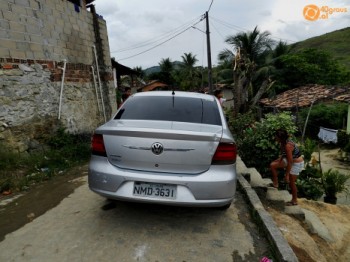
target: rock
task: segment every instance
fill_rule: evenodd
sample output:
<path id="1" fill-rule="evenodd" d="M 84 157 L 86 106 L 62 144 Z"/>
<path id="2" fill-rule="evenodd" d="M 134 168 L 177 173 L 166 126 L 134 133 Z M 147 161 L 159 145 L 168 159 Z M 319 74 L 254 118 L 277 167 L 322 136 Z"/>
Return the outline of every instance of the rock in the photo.
<path id="1" fill-rule="evenodd" d="M 36 71 L 34 69 L 24 64 L 19 64 L 19 69 L 20 69 L 24 72 L 31 72 Z"/>

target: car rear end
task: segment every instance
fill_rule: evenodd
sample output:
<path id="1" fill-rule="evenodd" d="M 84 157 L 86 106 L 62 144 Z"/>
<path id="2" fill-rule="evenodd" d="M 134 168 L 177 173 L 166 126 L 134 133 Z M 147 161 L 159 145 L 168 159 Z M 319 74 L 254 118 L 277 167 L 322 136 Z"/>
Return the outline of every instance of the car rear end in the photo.
<path id="1" fill-rule="evenodd" d="M 227 125 L 222 109 L 218 102 L 213 96 L 195 93 L 163 91 L 155 92 L 139 93 L 130 97 L 117 112 L 113 119 L 95 130 L 92 140 L 92 155 L 89 167 L 89 186 L 91 190 L 110 199 L 187 206 L 228 206 L 233 200 L 236 188 L 236 146 Z"/>

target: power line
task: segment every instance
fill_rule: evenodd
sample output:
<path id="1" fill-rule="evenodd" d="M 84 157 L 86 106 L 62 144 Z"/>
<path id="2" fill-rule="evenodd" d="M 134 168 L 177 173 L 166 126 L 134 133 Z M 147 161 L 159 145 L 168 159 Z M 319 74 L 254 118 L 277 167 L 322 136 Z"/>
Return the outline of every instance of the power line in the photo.
<path id="1" fill-rule="evenodd" d="M 132 50 L 137 49 L 150 45 L 154 44 L 166 38 L 168 38 L 172 35 L 186 27 L 186 28 L 191 24 L 193 24 L 196 20 L 201 19 L 197 17 L 197 18 L 191 20 L 180 26 L 176 28 L 157 37 L 151 39 L 144 42 L 138 43 L 134 45 L 123 48 L 113 51 L 109 52 L 112 53 L 118 53 Z"/>
<path id="2" fill-rule="evenodd" d="M 209 13 L 210 10 L 213 3 L 213 0 L 212 0 L 207 12 Z"/>
<path id="3" fill-rule="evenodd" d="M 234 25 L 233 25 L 227 22 L 214 17 L 210 17 L 212 21 L 213 20 L 231 29 L 235 30 L 239 32 L 245 31 L 249 31 L 250 30 Z M 272 36 L 270 37 L 281 41 L 283 41 L 293 43 L 295 43 L 296 42 L 288 39 L 285 39 L 277 37 Z"/>
<path id="4" fill-rule="evenodd" d="M 210 24 L 215 30 L 222 38 L 225 43 L 225 38 L 219 31 L 215 25 L 215 24 L 210 21 Z"/>
<path id="5" fill-rule="evenodd" d="M 119 59 L 117 60 L 120 61 L 132 58 L 145 53 L 156 48 L 173 39 L 179 35 L 185 32 L 190 29 L 197 24 L 201 22 L 204 18 L 202 17 L 199 21 L 183 30 L 170 38 L 152 47 L 141 52 L 131 56 Z"/>

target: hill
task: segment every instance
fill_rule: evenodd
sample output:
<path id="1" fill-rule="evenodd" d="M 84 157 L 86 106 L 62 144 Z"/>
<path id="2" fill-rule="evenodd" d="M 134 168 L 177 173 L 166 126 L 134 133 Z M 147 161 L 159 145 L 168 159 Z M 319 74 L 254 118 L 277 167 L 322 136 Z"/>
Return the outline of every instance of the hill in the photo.
<path id="1" fill-rule="evenodd" d="M 314 48 L 323 50 L 328 52 L 336 59 L 342 64 L 350 71 L 350 27 L 345 28 L 331 32 L 315 37 L 310 38 L 296 43 L 291 45 L 292 51 L 293 52 L 308 48 Z M 157 72 L 160 72 L 160 66 L 154 66 L 144 70 L 146 75 Z M 176 61 L 173 63 L 175 67 L 182 62 Z"/>
<path id="2" fill-rule="evenodd" d="M 161 71 L 160 66 L 154 66 L 149 68 L 148 68 L 144 70 L 145 75 L 149 75 L 153 73 L 157 73 Z M 176 61 L 172 62 L 174 69 L 178 69 L 180 64 L 181 64 L 183 63 L 179 61 Z"/>
<path id="3" fill-rule="evenodd" d="M 144 70 L 145 75 L 149 75 L 153 73 L 156 73 L 160 72 L 160 66 L 154 66 L 149 68 L 148 68 Z"/>
<path id="4" fill-rule="evenodd" d="M 298 42 L 292 45 L 292 52 L 307 48 L 314 48 L 323 50 L 328 52 L 349 70 L 350 70 L 350 27 L 346 28 L 324 34 L 319 36 L 310 38 L 303 41 Z"/>

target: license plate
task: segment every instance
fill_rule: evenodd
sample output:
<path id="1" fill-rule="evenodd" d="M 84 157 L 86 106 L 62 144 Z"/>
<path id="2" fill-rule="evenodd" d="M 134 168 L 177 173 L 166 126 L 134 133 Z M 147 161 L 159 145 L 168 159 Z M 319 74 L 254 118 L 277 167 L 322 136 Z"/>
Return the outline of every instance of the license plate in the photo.
<path id="1" fill-rule="evenodd" d="M 176 195 L 176 186 L 167 184 L 146 183 L 144 182 L 135 182 L 134 185 L 133 191 L 133 195 L 138 196 L 149 197 L 160 198 L 171 199 L 175 199 Z"/>

